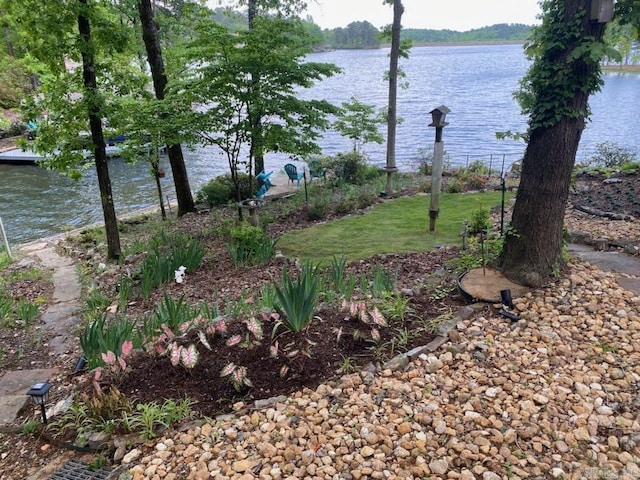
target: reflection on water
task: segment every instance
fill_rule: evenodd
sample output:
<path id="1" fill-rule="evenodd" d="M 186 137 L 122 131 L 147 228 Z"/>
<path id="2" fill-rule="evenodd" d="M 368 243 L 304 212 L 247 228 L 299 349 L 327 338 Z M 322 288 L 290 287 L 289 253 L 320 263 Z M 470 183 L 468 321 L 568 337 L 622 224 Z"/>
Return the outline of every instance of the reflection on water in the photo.
<path id="1" fill-rule="evenodd" d="M 491 157 L 500 166 L 503 153 L 508 164 L 520 158 L 525 146 L 513 140 L 499 141 L 494 134 L 499 131 L 524 132 L 526 121 L 512 95 L 529 65 L 519 45 L 493 46 L 461 46 L 413 48 L 409 60 L 401 61 L 409 87 L 398 91 L 398 113 L 403 122 L 398 125 L 396 162 L 403 171 L 413 168 L 417 157 L 433 148 L 434 130 L 428 127 L 430 120 L 429 111 L 443 104 L 451 108 L 444 134 L 445 149 L 450 162 L 460 164 L 480 158 L 487 163 Z M 34 240 L 76 227 L 102 221 L 99 191 L 94 170 L 88 170 L 84 178 L 76 182 L 56 173 L 33 166 L 0 165 L 0 215 L 12 245 Z M 577 161 L 590 156 L 599 142 L 610 141 L 638 149 L 640 137 L 637 133 L 636 106 L 640 104 L 640 75 L 606 74 L 603 90 L 592 98 L 592 121 L 583 134 Z M 299 94 L 306 98 L 326 99 L 336 104 L 349 101 L 351 97 L 380 108 L 387 104 L 387 87 L 382 74 L 388 69 L 388 49 L 375 50 L 327 52 L 309 55 L 310 60 L 336 63 L 344 72 Z M 119 159 L 110 159 L 109 166 L 117 214 L 157 204 L 158 200 L 154 181 L 145 162 L 129 165 Z M 229 167 L 224 156 L 211 147 L 199 147 L 184 153 L 193 192 L 214 176 L 227 172 Z M 320 143 L 326 155 L 351 150 L 351 143 L 334 132 L 326 132 Z M 368 144 L 365 148 L 372 164 L 385 164 L 386 145 Z M 291 159 L 281 154 L 270 154 L 265 158 L 267 170 L 279 170 Z M 175 195 L 167 159 L 162 162 L 168 176 L 162 180 L 164 193 L 173 199 Z"/>

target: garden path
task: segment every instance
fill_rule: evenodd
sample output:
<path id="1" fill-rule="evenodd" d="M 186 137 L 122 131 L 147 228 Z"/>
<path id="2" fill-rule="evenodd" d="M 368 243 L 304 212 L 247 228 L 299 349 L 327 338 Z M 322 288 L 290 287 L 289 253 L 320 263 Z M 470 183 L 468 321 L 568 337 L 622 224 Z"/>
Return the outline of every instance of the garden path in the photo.
<path id="1" fill-rule="evenodd" d="M 77 337 L 73 333 L 73 327 L 77 325 L 80 319 L 79 313 L 81 306 L 79 301 L 81 289 L 76 272 L 76 267 L 73 259 L 59 255 L 56 251 L 56 238 L 24 245 L 18 249 L 18 255 L 25 255 L 21 262 L 24 266 L 35 262 L 52 271 L 52 279 L 54 287 L 53 297 L 42 317 L 44 335 L 47 339 L 53 354 L 60 355 L 71 353 L 77 344 Z M 25 393 L 30 387 L 36 383 L 50 380 L 56 373 L 56 369 L 37 369 L 7 372 L 0 380 L 0 429 L 5 425 L 9 425 L 6 429 L 12 429 L 11 425 L 18 416 L 20 411 L 26 407 L 29 400 Z"/>

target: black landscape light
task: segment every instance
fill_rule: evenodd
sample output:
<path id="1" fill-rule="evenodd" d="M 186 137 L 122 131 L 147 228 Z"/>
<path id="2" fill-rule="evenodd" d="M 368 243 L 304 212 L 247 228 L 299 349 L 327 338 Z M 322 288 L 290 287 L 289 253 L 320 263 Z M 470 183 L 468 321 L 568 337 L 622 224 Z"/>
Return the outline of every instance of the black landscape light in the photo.
<path id="1" fill-rule="evenodd" d="M 505 289 L 500 291 L 502 302 L 506 307 L 510 308 L 510 309 L 514 307 L 513 303 L 510 289 Z"/>
<path id="2" fill-rule="evenodd" d="M 49 391 L 52 386 L 52 384 L 45 382 L 34 384 L 31 388 L 26 394 L 30 396 L 35 405 L 39 405 L 41 409 L 42 418 L 45 425 L 47 424 L 47 420 L 46 416 L 45 405 L 49 398 Z"/>

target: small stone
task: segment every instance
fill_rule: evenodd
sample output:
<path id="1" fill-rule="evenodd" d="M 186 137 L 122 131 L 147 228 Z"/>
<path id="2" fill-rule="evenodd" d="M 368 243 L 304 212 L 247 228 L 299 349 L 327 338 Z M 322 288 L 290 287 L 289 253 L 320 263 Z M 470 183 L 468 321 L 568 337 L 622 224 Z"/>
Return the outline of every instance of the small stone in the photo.
<path id="1" fill-rule="evenodd" d="M 490 471 L 487 471 L 482 474 L 482 479 L 485 480 L 501 480 L 502 478 L 501 476 L 495 473 Z"/>
<path id="2" fill-rule="evenodd" d="M 133 449 L 122 458 L 122 464 L 129 464 L 137 460 L 141 455 L 141 451 L 138 449 Z"/>
<path id="3" fill-rule="evenodd" d="M 573 433 L 574 436 L 577 441 L 587 441 L 590 439 L 590 435 L 588 430 L 584 427 L 580 427 L 580 428 L 575 429 Z"/>
<path id="4" fill-rule="evenodd" d="M 443 459 L 439 459 L 441 460 L 434 460 L 429 463 L 429 468 L 433 474 L 438 475 L 444 475 L 448 470 L 448 464 L 447 460 Z"/>
<path id="5" fill-rule="evenodd" d="M 374 453 L 375 452 L 373 448 L 367 445 L 362 448 L 360 454 L 365 458 L 371 457 Z"/>
<path id="6" fill-rule="evenodd" d="M 616 368 L 615 368 L 611 370 L 610 374 L 610 378 L 613 380 L 623 380 L 625 377 L 625 373 L 622 369 Z"/>

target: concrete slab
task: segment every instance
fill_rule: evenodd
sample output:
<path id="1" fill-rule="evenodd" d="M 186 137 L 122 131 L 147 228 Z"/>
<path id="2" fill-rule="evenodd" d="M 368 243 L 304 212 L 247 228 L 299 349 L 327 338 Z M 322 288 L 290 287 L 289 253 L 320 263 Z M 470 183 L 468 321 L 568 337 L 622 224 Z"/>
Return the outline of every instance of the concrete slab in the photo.
<path id="1" fill-rule="evenodd" d="M 640 296 L 640 278 L 634 278 L 620 277 L 616 280 L 620 286 L 626 290 L 630 291 Z"/>
<path id="2" fill-rule="evenodd" d="M 602 270 L 615 273 L 622 273 L 636 276 L 640 276 L 640 259 L 620 252 L 610 252 L 596 251 L 587 246 L 570 244 L 569 249 L 570 253 L 574 254 L 586 261 L 596 266 Z"/>
<path id="3" fill-rule="evenodd" d="M 80 298 L 80 292 L 81 288 L 78 280 L 75 265 L 57 267 L 53 275 L 54 290 L 53 297 L 53 302 L 66 302 L 75 301 Z"/>
<path id="4" fill-rule="evenodd" d="M 58 372 L 56 369 L 37 369 L 33 370 L 11 371 L 6 373 L 0 380 L 0 396 L 22 395 L 26 396 L 26 393 L 35 383 L 47 381 Z"/>
<path id="5" fill-rule="evenodd" d="M 52 268 L 57 269 L 57 268 L 71 265 L 75 264 L 72 258 L 59 255 L 53 247 L 51 248 L 46 248 L 39 250 L 35 251 L 35 255 L 39 258 L 44 266 L 48 268 Z"/>
<path id="6" fill-rule="evenodd" d="M 604 271 L 623 274 L 631 276 L 632 278 L 620 276 L 616 280 L 621 287 L 640 295 L 640 259 L 621 252 L 597 251 L 588 246 L 579 244 L 569 244 L 569 251 L 570 253 L 599 268 Z"/>

